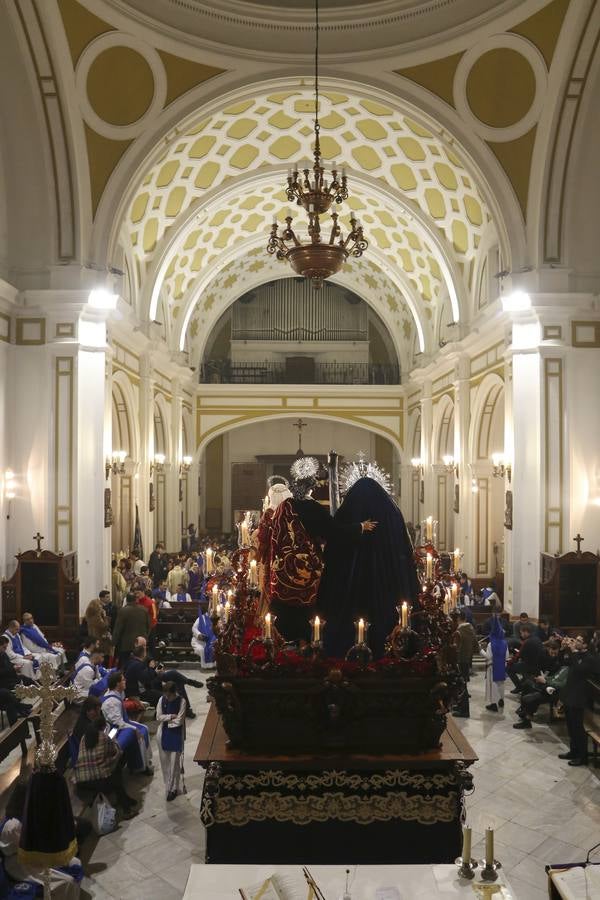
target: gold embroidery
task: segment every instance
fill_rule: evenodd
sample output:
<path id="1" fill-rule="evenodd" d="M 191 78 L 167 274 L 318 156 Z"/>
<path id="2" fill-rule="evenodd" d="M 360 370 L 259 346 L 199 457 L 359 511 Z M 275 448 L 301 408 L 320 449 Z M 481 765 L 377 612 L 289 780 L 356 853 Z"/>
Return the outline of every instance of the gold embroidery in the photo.
<path id="1" fill-rule="evenodd" d="M 428 791 L 456 786 L 456 777 L 451 774 L 430 772 L 426 773 L 412 773 L 408 770 L 389 770 L 376 774 L 349 773 L 335 770 L 322 772 L 317 775 L 305 774 L 289 774 L 276 770 L 266 770 L 253 774 L 238 775 L 230 774 L 221 775 L 218 786 L 228 792 L 270 787 L 298 791 L 334 788 L 345 788 L 351 790 L 380 790 L 386 788 L 390 789 L 402 786 L 421 791 Z"/>
<path id="2" fill-rule="evenodd" d="M 411 796 L 404 792 L 388 793 L 368 798 L 357 795 L 347 795 L 340 793 L 331 793 L 324 796 L 309 795 L 303 798 L 284 796 L 276 792 L 256 794 L 241 798 L 218 797 L 209 812 L 204 803 L 200 817 L 207 828 L 212 824 L 237 826 L 244 826 L 252 822 L 271 820 L 303 825 L 334 820 L 364 825 L 397 819 L 429 825 L 441 822 L 450 823 L 456 819 L 457 794 L 424 796 L 418 795 Z"/>

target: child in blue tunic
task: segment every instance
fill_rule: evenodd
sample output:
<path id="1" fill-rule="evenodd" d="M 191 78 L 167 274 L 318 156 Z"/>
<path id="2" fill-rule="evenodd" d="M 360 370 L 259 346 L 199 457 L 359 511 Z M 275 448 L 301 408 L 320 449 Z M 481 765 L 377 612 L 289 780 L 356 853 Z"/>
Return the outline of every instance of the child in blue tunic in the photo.
<path id="1" fill-rule="evenodd" d="M 170 681 L 164 683 L 163 694 L 156 707 L 156 718 L 159 724 L 157 732 L 157 740 L 161 767 L 165 784 L 167 802 L 174 800 L 179 793 L 185 793 L 185 785 L 183 779 L 183 763 L 185 732 L 185 715 L 187 706 L 183 697 L 179 696 L 174 682 Z"/>

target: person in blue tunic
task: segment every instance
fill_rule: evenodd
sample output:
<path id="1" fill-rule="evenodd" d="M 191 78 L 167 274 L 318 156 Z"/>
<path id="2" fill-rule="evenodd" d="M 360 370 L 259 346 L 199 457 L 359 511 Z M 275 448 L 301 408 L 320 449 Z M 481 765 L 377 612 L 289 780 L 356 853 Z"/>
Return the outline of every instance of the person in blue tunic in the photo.
<path id="1" fill-rule="evenodd" d="M 361 462 L 347 465 L 340 475 L 340 482 L 346 495 L 334 518 L 337 525 L 366 520 L 376 521 L 378 527 L 355 541 L 337 540 L 334 533 L 326 545 L 324 570 L 317 600 L 317 611 L 325 617 L 324 640 L 325 651 L 328 656 L 343 657 L 355 642 L 355 622 L 361 618 L 369 622 L 368 643 L 375 658 L 383 656 L 386 638 L 398 622 L 397 606 L 406 600 L 411 607 L 418 595 L 418 583 L 412 545 L 402 513 L 390 494 L 387 476 L 374 464 Z"/>
<path id="2" fill-rule="evenodd" d="M 210 616 L 207 612 L 201 612 L 193 624 L 191 644 L 193 651 L 200 657 L 202 668 L 215 668 L 214 646 L 217 639 L 214 633 Z"/>
<path id="3" fill-rule="evenodd" d="M 102 700 L 102 711 L 109 729 L 118 728 L 116 740 L 122 750 L 129 769 L 133 772 L 152 774 L 152 754 L 147 727 L 141 723 L 130 721 L 124 705 L 125 691 L 125 678 L 122 672 L 117 671 L 108 676 L 108 689 Z"/>
<path id="4" fill-rule="evenodd" d="M 163 695 L 156 706 L 156 718 L 159 724 L 157 732 L 157 741 L 161 768 L 165 784 L 166 796 L 167 801 L 173 801 L 179 793 L 185 793 L 185 784 L 183 780 L 183 763 L 185 732 L 186 702 L 178 693 L 174 682 L 170 681 L 164 684 Z"/>
<path id="5" fill-rule="evenodd" d="M 35 622 L 32 614 L 28 612 L 24 612 L 22 617 L 23 623 L 20 628 L 20 635 L 24 648 L 34 654 L 39 655 L 40 661 L 48 661 L 56 669 L 65 664 L 67 660 L 65 649 L 60 645 L 52 645 L 47 641 L 43 632 Z"/>

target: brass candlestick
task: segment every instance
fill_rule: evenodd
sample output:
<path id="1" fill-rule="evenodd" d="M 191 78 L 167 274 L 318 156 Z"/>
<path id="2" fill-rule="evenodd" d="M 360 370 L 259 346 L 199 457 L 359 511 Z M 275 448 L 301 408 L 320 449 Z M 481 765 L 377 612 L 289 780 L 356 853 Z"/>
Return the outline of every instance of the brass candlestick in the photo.
<path id="1" fill-rule="evenodd" d="M 466 859 L 461 856 L 456 859 L 455 863 L 458 867 L 458 874 L 460 878 L 471 880 L 475 877 L 475 870 L 478 866 L 477 860 L 473 858 Z"/>
<path id="2" fill-rule="evenodd" d="M 479 864 L 482 868 L 481 875 L 482 881 L 489 882 L 497 881 L 498 876 L 498 870 L 501 869 L 501 863 L 495 859 L 492 863 L 485 860 L 481 860 Z"/>

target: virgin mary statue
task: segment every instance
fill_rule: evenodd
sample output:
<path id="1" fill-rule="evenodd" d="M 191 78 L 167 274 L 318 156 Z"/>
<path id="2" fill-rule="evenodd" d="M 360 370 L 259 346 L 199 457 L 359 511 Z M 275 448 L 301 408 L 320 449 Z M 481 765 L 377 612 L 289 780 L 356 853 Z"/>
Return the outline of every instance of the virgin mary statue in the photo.
<path id="1" fill-rule="evenodd" d="M 325 563 L 316 606 L 327 622 L 324 632 L 325 651 L 328 656 L 343 657 L 355 642 L 355 622 L 361 618 L 369 623 L 368 642 L 375 658 L 383 656 L 385 640 L 398 622 L 397 606 L 405 600 L 410 604 L 417 599 L 418 583 L 412 545 L 402 513 L 389 491 L 389 478 L 377 465 L 361 460 L 357 463 L 349 463 L 340 474 L 340 487 L 345 496 L 333 519 L 338 525 L 365 520 L 377 521 L 377 527 L 363 536 L 362 540 L 349 544 L 335 539 L 335 532 L 325 547 Z"/>

